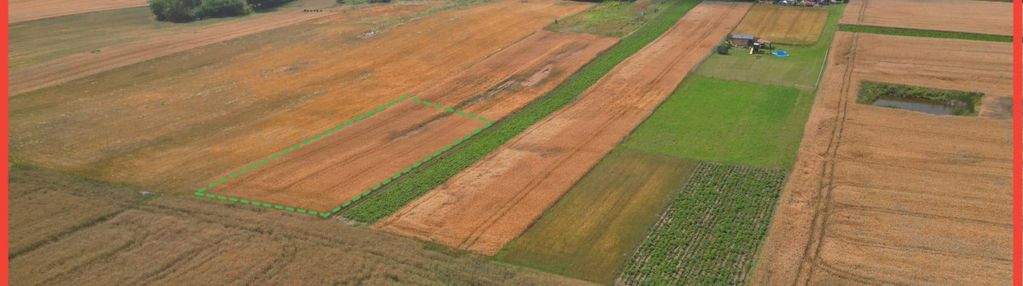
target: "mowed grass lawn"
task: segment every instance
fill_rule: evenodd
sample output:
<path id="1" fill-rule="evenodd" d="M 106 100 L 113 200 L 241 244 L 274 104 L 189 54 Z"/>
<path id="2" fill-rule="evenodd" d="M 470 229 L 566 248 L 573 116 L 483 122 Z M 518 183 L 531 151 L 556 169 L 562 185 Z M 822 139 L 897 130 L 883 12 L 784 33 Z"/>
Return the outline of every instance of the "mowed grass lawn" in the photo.
<path id="1" fill-rule="evenodd" d="M 695 162 L 658 154 L 654 154 L 622 148 L 617 148 L 607 156 L 557 203 L 546 211 L 543 217 L 518 238 L 505 247 L 497 256 L 499 260 L 532 267 L 559 274 L 605 284 L 612 284 L 628 258 L 644 238 L 648 229 L 681 189 L 689 175 L 696 166 Z"/>
<path id="2" fill-rule="evenodd" d="M 699 76 L 690 76 L 682 84 L 622 145 L 628 148 L 694 160 L 704 160 L 760 167 L 789 168 L 793 162 L 802 136 L 803 127 L 813 102 L 813 91 L 804 89 L 716 79 Z"/>
<path id="3" fill-rule="evenodd" d="M 775 49 L 788 51 L 790 56 L 782 58 L 767 54 L 755 55 L 750 55 L 748 50 L 735 48 L 727 55 L 713 54 L 696 70 L 695 74 L 703 76 L 729 80 L 735 80 L 774 85 L 791 86 L 810 89 L 815 89 L 833 37 L 838 28 L 837 24 L 843 13 L 845 5 L 832 5 L 825 8 L 806 8 L 788 7 L 784 9 L 825 9 L 829 13 L 824 27 L 818 40 L 813 45 L 789 45 L 775 44 Z"/>

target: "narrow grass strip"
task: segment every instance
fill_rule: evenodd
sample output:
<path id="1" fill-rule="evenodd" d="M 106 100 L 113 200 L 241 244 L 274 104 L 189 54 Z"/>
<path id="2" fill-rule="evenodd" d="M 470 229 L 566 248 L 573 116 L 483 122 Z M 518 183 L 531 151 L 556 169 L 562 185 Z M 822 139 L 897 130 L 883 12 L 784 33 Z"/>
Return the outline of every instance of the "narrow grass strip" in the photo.
<path id="1" fill-rule="evenodd" d="M 848 24 L 839 24 L 839 31 L 888 35 L 921 37 L 953 39 L 999 42 L 1012 42 L 1012 36 L 1004 35 L 996 35 L 975 33 L 929 30 L 905 28 L 884 27 L 876 26 Z"/>
<path id="2" fill-rule="evenodd" d="M 465 137 L 463 142 L 444 154 L 445 160 L 434 160 L 422 163 L 418 171 L 406 175 L 402 179 L 391 184 L 387 189 L 367 198 L 343 213 L 344 217 L 363 222 L 372 223 L 393 213 L 408 203 L 426 193 L 481 159 L 532 125 L 575 100 L 578 96 L 620 63 L 668 30 L 686 13 L 702 1 L 699 0 L 671 1 L 666 10 L 604 52 L 556 88 L 541 98 L 535 100 L 519 111 L 497 122 L 488 128 L 486 132 Z M 471 119 L 477 116 L 473 114 L 467 114 Z"/>
<path id="3" fill-rule="evenodd" d="M 452 144 L 427 156 L 422 160 L 388 178 L 369 189 L 327 212 L 308 211 L 304 209 L 287 206 L 253 202 L 252 205 L 272 209 L 328 218 L 333 215 L 369 196 L 395 180 L 437 157 L 450 150 L 450 146 L 457 144 L 462 139 L 458 139 Z M 241 204 L 250 204 L 247 200 L 216 195 L 207 191 L 229 180 L 225 177 L 213 182 L 209 185 L 199 189 L 194 195 L 200 198 L 204 197 L 221 201 L 228 201 Z M 429 107 L 435 107 L 449 113 L 454 113 L 455 109 L 415 98 L 410 94 L 392 101 L 367 113 L 361 117 L 365 118 L 382 111 L 398 102 L 409 99 L 413 102 L 420 103 Z M 259 167 L 288 153 L 292 150 L 296 150 L 305 145 L 313 143 L 325 136 L 322 132 L 313 137 L 280 152 L 276 153 L 256 164 L 243 168 L 243 173 Z M 485 118 L 479 116 L 478 120 L 485 122 L 484 126 L 468 134 L 466 138 L 479 134 L 492 124 Z M 231 173 L 230 178 L 238 177 L 239 172 Z M 352 121 L 348 121 L 344 125 L 350 125 Z M 341 128 L 340 124 L 337 129 Z"/>

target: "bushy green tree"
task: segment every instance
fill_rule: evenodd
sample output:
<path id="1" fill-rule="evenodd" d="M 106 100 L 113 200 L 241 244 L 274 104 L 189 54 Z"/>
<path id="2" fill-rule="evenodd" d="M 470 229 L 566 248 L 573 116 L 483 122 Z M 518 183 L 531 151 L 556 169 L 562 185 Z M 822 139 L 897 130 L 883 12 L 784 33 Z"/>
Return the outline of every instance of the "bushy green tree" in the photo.
<path id="1" fill-rule="evenodd" d="M 245 15 L 250 13 L 254 10 L 272 8 L 283 4 L 293 0 L 149 0 L 149 6 L 158 21 L 183 22 L 188 22 L 203 18 L 208 18 L 227 17 Z"/>
<path id="2" fill-rule="evenodd" d="M 267 9 L 282 5 L 293 0 L 248 0 L 249 5 L 254 9 L 258 10 L 263 9 Z"/>
<path id="3" fill-rule="evenodd" d="M 252 9 L 247 4 L 244 0 L 203 0 L 196 13 L 198 17 L 203 18 L 228 17 L 232 16 L 245 15 L 251 13 Z"/>
<path id="4" fill-rule="evenodd" d="M 159 21 L 184 22 L 188 22 L 194 20 L 196 17 L 194 9 L 199 4 L 197 0 L 149 0 L 149 7 Z"/>

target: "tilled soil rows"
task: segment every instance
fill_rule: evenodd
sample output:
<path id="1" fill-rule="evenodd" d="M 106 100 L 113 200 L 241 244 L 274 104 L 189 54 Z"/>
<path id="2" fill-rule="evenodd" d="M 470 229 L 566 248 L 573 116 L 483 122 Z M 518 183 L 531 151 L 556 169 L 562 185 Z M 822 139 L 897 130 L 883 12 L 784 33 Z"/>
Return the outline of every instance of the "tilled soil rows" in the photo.
<path id="1" fill-rule="evenodd" d="M 486 123 L 501 118 L 543 94 L 613 43 L 615 39 L 583 34 L 564 34 L 541 31 L 468 69 L 463 73 L 410 98 L 404 100 L 373 115 L 307 145 L 249 173 L 212 190 L 216 194 L 249 199 L 322 211 L 330 210 L 384 182 L 436 152 L 442 152 L 456 142 L 484 127 Z"/>
<path id="2" fill-rule="evenodd" d="M 787 184 L 760 259 L 753 285 L 803 284 L 826 285 L 853 284 L 945 284 L 1004 285 L 1011 276 L 1011 133 L 1012 123 L 1007 118 L 1012 78 L 1012 44 L 955 40 L 887 36 L 838 32 L 794 169 Z M 940 116 L 855 103 L 860 83 L 866 80 L 954 90 L 977 91 L 986 93 L 978 116 Z"/>
<path id="3" fill-rule="evenodd" d="M 137 64 L 10 99 L 12 158 L 101 180 L 129 184 L 146 190 L 192 192 L 223 172 L 236 169 L 295 144 L 408 93 L 425 96 L 424 92 L 539 30 L 553 19 L 582 11 L 592 4 L 549 1 L 499 1 L 463 9 L 442 12 L 385 30 L 373 30 L 373 25 L 338 15 L 278 29 Z"/>
<path id="4" fill-rule="evenodd" d="M 516 237 L 652 112 L 655 107 L 669 95 L 682 80 L 741 19 L 751 5 L 736 3 L 703 3 L 691 10 L 669 31 L 619 65 L 573 103 L 526 130 L 497 150 L 439 187 L 376 224 L 379 229 L 493 256 L 509 241 Z"/>
<path id="5" fill-rule="evenodd" d="M 1012 2 L 984 1 L 940 0 L 856 0 L 849 3 L 845 10 L 845 14 L 840 23 L 902 28 L 962 32 L 1001 35 L 1011 35 L 1013 26 L 1012 19 Z"/>

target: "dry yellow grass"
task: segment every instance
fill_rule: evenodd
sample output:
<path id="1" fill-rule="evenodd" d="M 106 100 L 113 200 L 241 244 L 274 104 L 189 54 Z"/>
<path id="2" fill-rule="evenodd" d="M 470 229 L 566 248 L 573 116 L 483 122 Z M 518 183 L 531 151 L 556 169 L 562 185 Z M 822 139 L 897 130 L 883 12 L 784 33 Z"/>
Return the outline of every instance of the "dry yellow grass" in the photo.
<path id="1" fill-rule="evenodd" d="M 751 34 L 777 43 L 792 44 L 812 44 L 816 42 L 820 35 L 827 18 L 827 10 L 818 8 L 789 7 L 777 5 L 755 5 L 733 32 L 743 34 Z"/>

